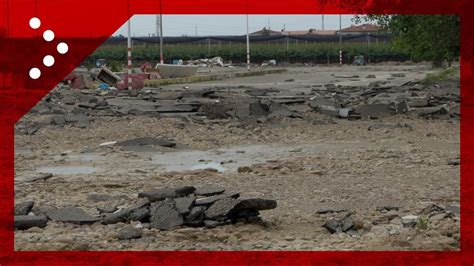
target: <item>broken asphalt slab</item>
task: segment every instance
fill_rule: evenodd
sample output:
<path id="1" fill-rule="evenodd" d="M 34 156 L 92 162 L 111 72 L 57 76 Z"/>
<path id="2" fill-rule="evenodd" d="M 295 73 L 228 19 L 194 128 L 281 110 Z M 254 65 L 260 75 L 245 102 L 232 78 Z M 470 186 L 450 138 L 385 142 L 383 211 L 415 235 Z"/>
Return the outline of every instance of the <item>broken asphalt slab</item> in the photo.
<path id="1" fill-rule="evenodd" d="M 15 215 L 14 218 L 14 228 L 20 230 L 25 230 L 34 227 L 44 228 L 47 224 L 47 219 L 45 216 L 41 216 L 21 215 Z"/>
<path id="2" fill-rule="evenodd" d="M 140 138 L 136 138 L 123 141 L 119 142 L 116 143 L 117 146 L 126 147 L 148 146 L 160 146 L 167 147 L 171 148 L 176 146 L 176 143 L 167 139 L 168 138 L 161 137 L 163 138 L 145 137 L 138 137 Z"/>
<path id="3" fill-rule="evenodd" d="M 183 197 L 188 195 L 192 193 L 196 190 L 196 188 L 191 186 L 184 186 L 186 187 L 172 188 L 165 188 L 157 189 L 145 192 L 140 192 L 138 195 L 139 198 L 146 198 L 151 202 L 153 202 L 163 200 L 167 198 L 174 198 Z"/>
<path id="4" fill-rule="evenodd" d="M 91 224 L 100 221 L 100 217 L 94 217 L 86 213 L 81 209 L 73 207 L 67 207 L 63 208 L 55 209 L 57 208 L 52 208 L 46 211 L 45 214 L 48 218 L 52 220 L 66 223 L 70 223 L 82 225 L 83 224 Z"/>

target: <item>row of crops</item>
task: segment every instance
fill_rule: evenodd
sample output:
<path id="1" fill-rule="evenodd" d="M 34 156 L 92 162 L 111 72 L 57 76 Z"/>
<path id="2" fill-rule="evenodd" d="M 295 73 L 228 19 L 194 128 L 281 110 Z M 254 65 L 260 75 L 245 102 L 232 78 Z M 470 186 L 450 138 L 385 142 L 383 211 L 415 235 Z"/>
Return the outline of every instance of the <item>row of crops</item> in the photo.
<path id="1" fill-rule="evenodd" d="M 320 64 L 339 62 L 339 53 L 340 45 L 331 43 L 324 43 L 292 44 L 287 46 L 286 44 L 251 44 L 251 62 L 258 63 L 274 59 L 278 62 L 305 63 L 310 62 Z M 190 60 L 220 56 L 226 61 L 230 60 L 234 63 L 246 62 L 246 49 L 245 44 L 237 44 L 208 45 L 202 44 L 184 44 L 164 45 L 163 51 L 165 60 L 165 63 L 170 63 L 175 59 Z M 354 56 L 362 55 L 373 63 L 387 61 L 405 61 L 411 59 L 408 55 L 398 51 L 389 43 L 382 43 L 376 44 L 370 46 L 365 43 L 352 43 L 342 45 L 344 62 L 352 63 Z M 89 63 L 93 62 L 97 59 L 103 58 L 109 61 L 126 62 L 126 46 L 122 45 L 104 45 L 97 49 L 88 59 Z M 156 44 L 140 44 L 133 47 L 133 58 L 134 62 L 155 62 L 159 61 L 159 46 Z"/>

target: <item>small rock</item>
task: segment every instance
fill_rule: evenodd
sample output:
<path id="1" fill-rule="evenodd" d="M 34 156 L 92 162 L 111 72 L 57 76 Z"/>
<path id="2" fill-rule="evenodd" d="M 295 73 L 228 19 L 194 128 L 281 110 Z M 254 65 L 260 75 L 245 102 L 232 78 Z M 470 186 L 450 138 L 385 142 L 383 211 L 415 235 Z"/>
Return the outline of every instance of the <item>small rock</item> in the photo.
<path id="1" fill-rule="evenodd" d="M 65 117 L 62 115 L 57 115 L 59 116 L 55 116 L 51 118 L 51 124 L 55 125 L 64 126 L 64 125 L 66 122 Z"/>
<path id="2" fill-rule="evenodd" d="M 335 233 L 343 231 L 341 229 L 341 222 L 340 220 L 332 219 L 331 220 L 327 220 L 323 226 L 324 227 L 331 233 Z"/>
<path id="3" fill-rule="evenodd" d="M 221 223 L 217 221 L 211 220 L 204 220 L 204 226 L 209 229 L 215 228 L 216 227 L 222 224 L 223 223 Z"/>
<path id="4" fill-rule="evenodd" d="M 14 215 L 17 216 L 24 215 L 28 215 L 32 209 L 34 205 L 34 202 L 32 201 L 25 201 L 27 202 L 20 203 L 15 205 L 14 210 Z"/>
<path id="5" fill-rule="evenodd" d="M 34 227 L 39 227 L 41 228 L 46 227 L 47 223 L 47 218 L 44 216 L 36 216 L 24 215 L 20 215 L 18 216 L 14 216 L 14 228 L 16 229 L 23 230 L 28 229 Z"/>
<path id="6" fill-rule="evenodd" d="M 352 218 L 351 217 L 347 217 L 343 219 L 342 219 L 341 223 L 342 227 L 341 228 L 343 232 L 345 232 L 352 228 L 354 226 L 354 222 Z"/>
<path id="7" fill-rule="evenodd" d="M 455 166 L 461 165 L 460 164 L 460 159 L 452 159 L 454 160 L 450 160 L 448 163 L 448 165 Z"/>
<path id="8" fill-rule="evenodd" d="M 445 210 L 444 206 L 438 205 L 440 204 L 432 203 L 428 203 L 428 206 L 424 208 L 421 212 L 421 214 L 427 215 L 432 214 L 444 212 Z"/>
<path id="9" fill-rule="evenodd" d="M 458 204 L 450 204 L 452 205 L 448 205 L 445 209 L 446 212 L 450 212 L 457 215 L 460 215 L 460 205 Z"/>
<path id="10" fill-rule="evenodd" d="M 274 200 L 261 199 L 259 198 L 256 198 L 252 199 L 241 199 L 239 203 L 233 208 L 233 211 L 244 210 L 256 210 L 256 211 L 273 209 L 277 207 L 277 202 Z"/>
<path id="11" fill-rule="evenodd" d="M 330 231 L 330 233 L 345 232 L 353 228 L 354 224 L 354 220 L 350 217 L 346 217 L 341 220 L 335 219 L 331 219 L 327 220 L 323 226 L 324 227 Z"/>
<path id="12" fill-rule="evenodd" d="M 404 227 L 409 228 L 414 228 L 418 222 L 419 216 L 412 215 L 402 216 L 402 223 Z"/>
<path id="13" fill-rule="evenodd" d="M 336 213 L 341 212 L 346 212 L 347 210 L 348 209 L 338 208 L 323 208 L 316 211 L 317 214 Z"/>
<path id="14" fill-rule="evenodd" d="M 395 218 L 399 217 L 399 213 L 396 211 L 392 210 L 388 212 L 384 215 L 384 219 L 385 218 L 390 221 L 391 220 L 395 219 Z"/>
<path id="15" fill-rule="evenodd" d="M 246 166 L 240 166 L 242 167 L 238 167 L 237 171 L 239 172 L 237 173 L 248 173 L 252 172 L 252 169 L 250 167 Z"/>
<path id="16" fill-rule="evenodd" d="M 118 239 L 120 240 L 124 240 L 140 238 L 142 237 L 142 229 L 136 228 L 130 225 L 123 228 L 123 229 L 119 231 L 118 235 Z"/>
<path id="17" fill-rule="evenodd" d="M 353 223 L 353 227 L 352 229 L 356 230 L 360 230 L 364 229 L 364 222 L 362 220 L 354 219 Z"/>

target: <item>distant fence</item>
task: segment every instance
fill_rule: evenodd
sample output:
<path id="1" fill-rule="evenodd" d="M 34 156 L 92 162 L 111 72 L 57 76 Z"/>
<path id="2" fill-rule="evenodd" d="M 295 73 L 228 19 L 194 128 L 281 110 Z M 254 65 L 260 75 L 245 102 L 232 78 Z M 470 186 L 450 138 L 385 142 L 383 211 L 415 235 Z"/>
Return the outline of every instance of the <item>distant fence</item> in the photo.
<path id="1" fill-rule="evenodd" d="M 252 43 L 263 43 L 267 42 L 272 43 L 300 42 L 309 43 L 334 43 L 339 42 L 339 35 L 335 34 L 336 35 L 287 35 L 265 36 L 249 36 L 249 41 Z M 246 35 L 240 35 L 238 36 L 217 36 L 195 37 L 190 37 L 186 36 L 180 37 L 163 37 L 163 44 L 204 44 L 208 43 L 213 44 L 222 43 L 246 43 Z M 367 42 L 375 43 L 380 42 L 390 42 L 391 38 L 391 34 L 352 34 L 348 35 L 341 35 L 342 42 L 360 42 L 358 43 Z M 132 40 L 135 45 L 146 43 L 160 43 L 160 37 L 133 37 Z M 124 37 L 111 37 L 103 44 L 110 45 L 115 45 L 126 44 L 127 39 Z"/>
<path id="2" fill-rule="evenodd" d="M 292 36 L 249 36 L 251 44 L 250 48 L 251 62 L 258 63 L 274 59 L 279 62 L 331 64 L 339 62 L 339 48 L 343 50 L 343 63 L 351 63 L 356 55 L 366 56 L 367 62 L 400 61 L 410 60 L 408 55 L 395 49 L 391 42 L 391 34 L 373 34 L 341 35 L 342 45 L 339 45 L 339 34 L 327 36 L 310 35 Z M 210 36 L 206 37 L 163 37 L 163 50 L 165 63 L 170 63 L 175 59 L 190 60 L 220 56 L 226 61 L 230 60 L 235 63 L 244 63 L 246 59 L 246 36 Z M 96 60 L 102 58 L 121 64 L 126 61 L 126 37 L 111 37 L 86 60 L 90 65 Z M 133 37 L 133 63 L 138 64 L 144 62 L 158 62 L 160 58 L 159 53 L 159 37 Z"/>

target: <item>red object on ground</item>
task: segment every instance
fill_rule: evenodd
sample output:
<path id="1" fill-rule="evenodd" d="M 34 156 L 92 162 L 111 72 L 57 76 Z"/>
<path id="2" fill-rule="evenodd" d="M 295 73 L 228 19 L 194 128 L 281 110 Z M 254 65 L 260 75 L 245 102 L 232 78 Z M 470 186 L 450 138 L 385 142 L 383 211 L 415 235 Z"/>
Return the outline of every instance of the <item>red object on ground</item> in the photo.
<path id="1" fill-rule="evenodd" d="M 132 81 L 132 89 L 142 89 L 144 86 L 144 80 L 147 79 L 148 79 L 149 75 L 145 73 L 139 73 L 135 74 L 131 74 L 130 76 Z M 128 79 L 129 75 L 127 74 L 126 74 L 122 76 L 122 81 L 118 82 L 117 85 L 116 84 L 118 90 L 121 90 L 128 89 Z"/>

